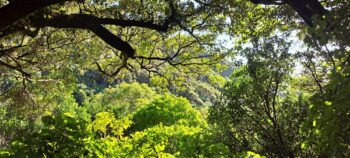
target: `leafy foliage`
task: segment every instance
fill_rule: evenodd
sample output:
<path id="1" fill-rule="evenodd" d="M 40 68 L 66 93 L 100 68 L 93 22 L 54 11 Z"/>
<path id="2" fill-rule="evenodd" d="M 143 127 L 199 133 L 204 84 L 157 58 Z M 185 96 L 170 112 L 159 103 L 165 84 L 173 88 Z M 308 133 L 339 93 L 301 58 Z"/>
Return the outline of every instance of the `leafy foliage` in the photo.
<path id="1" fill-rule="evenodd" d="M 169 126 L 180 122 L 186 125 L 191 126 L 196 126 L 200 125 L 202 121 L 200 117 L 200 113 L 196 110 L 192 108 L 191 104 L 186 99 L 174 97 L 170 95 L 165 95 L 165 96 L 155 100 L 152 103 L 141 108 L 133 115 L 133 119 L 134 124 L 131 129 L 131 131 L 140 131 L 158 124 L 161 124 L 165 126 Z"/>
<path id="2" fill-rule="evenodd" d="M 0 148 L 0 157 L 291 157 L 350 157 L 349 121 L 350 115 L 349 101 L 350 95 L 349 71 L 350 63 L 349 17 L 350 5 L 348 1 L 340 0 L 303 2 L 280 0 L 259 1 L 225 0 L 149 0 L 49 0 L 0 0 Z"/>
<path id="3" fill-rule="evenodd" d="M 133 83 L 129 84 L 125 83 L 122 83 L 114 87 L 107 88 L 102 92 L 94 95 L 90 99 L 86 99 L 86 100 L 83 106 L 87 108 L 90 113 L 93 114 L 98 112 L 107 111 L 114 113 L 116 116 L 121 117 L 125 114 L 133 112 L 141 106 L 149 103 L 160 96 L 156 92 L 145 84 Z"/>
<path id="4" fill-rule="evenodd" d="M 215 106 L 210 107 L 210 112 L 209 119 L 218 126 L 223 136 L 233 152 L 250 150 L 263 155 L 269 155 L 273 157 L 287 157 L 296 154 L 300 155 L 300 144 L 299 140 L 304 138 L 299 133 L 301 122 L 305 120 L 305 113 L 307 108 L 301 96 L 290 94 L 288 76 L 291 70 L 292 57 L 288 52 L 288 43 L 278 38 L 271 38 L 261 41 L 257 41 L 252 49 L 247 49 L 242 52 L 246 55 L 248 60 L 247 64 L 236 70 L 231 76 L 231 80 L 226 86 L 221 99 Z"/>
<path id="5" fill-rule="evenodd" d="M 119 113 L 107 112 L 115 108 L 112 106 L 107 106 L 102 109 L 91 109 L 96 103 L 87 107 L 80 106 L 72 100 L 63 104 L 52 113 L 45 115 L 42 119 L 42 123 L 41 128 L 34 132 L 18 137 L 11 144 L 10 148 L 6 152 L 8 156 L 15 157 L 27 156 L 36 157 L 78 157 L 82 156 L 87 157 L 104 157 L 108 156 L 117 157 L 161 156 L 174 157 L 190 157 L 195 156 L 224 157 L 228 155 L 227 147 L 223 144 L 215 140 L 210 129 L 197 110 L 193 109 L 188 100 L 180 97 L 176 97 L 172 95 L 166 94 L 152 101 L 146 102 L 138 102 L 140 108 L 134 111 L 126 109 L 119 109 L 120 113 L 124 113 L 127 115 L 118 115 Z M 143 87 L 145 91 L 155 92 L 145 85 L 135 84 L 123 84 L 118 87 L 118 91 L 112 88 L 104 91 L 99 98 L 110 104 L 116 105 L 126 103 L 124 102 L 114 102 L 118 99 L 118 92 L 125 92 L 124 89 L 133 96 L 137 97 L 140 91 L 133 91 L 133 88 Z M 116 98 L 116 100 L 109 99 L 113 93 Z"/>

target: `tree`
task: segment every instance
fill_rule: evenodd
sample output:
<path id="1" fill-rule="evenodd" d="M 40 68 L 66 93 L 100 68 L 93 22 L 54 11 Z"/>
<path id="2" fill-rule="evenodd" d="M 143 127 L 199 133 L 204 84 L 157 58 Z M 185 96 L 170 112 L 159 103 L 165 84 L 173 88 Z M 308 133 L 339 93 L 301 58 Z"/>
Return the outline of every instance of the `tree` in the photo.
<path id="1" fill-rule="evenodd" d="M 125 116 L 126 114 L 133 113 L 142 106 L 151 102 L 156 98 L 161 97 L 155 91 L 145 84 L 133 83 L 130 84 L 126 83 L 121 83 L 121 84 L 105 89 L 101 92 L 86 98 L 82 106 L 88 109 L 88 111 L 92 114 L 100 112 L 107 111 L 112 113 L 118 118 Z"/>
<path id="2" fill-rule="evenodd" d="M 49 30 L 66 29 L 76 29 L 87 30 L 93 33 L 115 50 L 121 61 L 119 67 L 111 73 L 107 72 L 96 62 L 97 65 L 100 70 L 111 76 L 115 76 L 124 68 L 130 68 L 127 62 L 129 58 L 136 59 L 141 63 L 144 59 L 165 61 L 172 65 L 187 64 L 178 60 L 177 56 L 181 54 L 182 49 L 186 49 L 195 44 L 208 45 L 209 41 L 204 43 L 201 38 L 195 31 L 208 29 L 209 25 L 206 23 L 215 20 L 218 26 L 223 25 L 223 21 L 215 17 L 222 12 L 216 1 L 204 2 L 194 2 L 186 1 L 182 2 L 168 1 L 164 1 L 155 6 L 154 2 L 132 1 L 119 1 L 115 2 L 105 1 L 71 1 L 63 0 L 45 1 L 41 0 L 25 1 L 18 0 L 11 2 L 2 2 L 0 13 L 5 17 L 1 24 L 1 38 L 18 33 L 23 34 L 24 39 L 28 35 L 36 38 L 40 36 L 43 38 L 49 38 L 53 36 Z M 194 38 L 187 41 L 187 43 L 183 43 L 173 52 L 164 52 L 167 56 L 145 56 L 141 53 L 136 53 L 132 43 L 132 36 L 141 32 L 146 32 L 150 33 L 148 37 L 141 37 L 150 40 L 158 40 L 150 37 L 162 38 L 161 33 L 168 33 L 173 34 L 172 28 L 179 28 Z M 13 52 L 17 48 L 29 44 L 25 41 L 19 41 L 19 45 L 12 47 L 3 44 L 2 57 Z M 19 71 L 28 76 L 20 67 L 2 61 L 3 66 Z M 54 45 L 49 39 L 45 41 L 37 41 L 39 45 Z M 67 35 L 68 38 L 73 40 L 74 36 Z M 152 33 L 153 30 L 160 33 Z M 13 14 L 14 16 L 4 16 Z M 112 26 L 107 29 L 107 25 Z M 141 64 L 146 69 L 150 69 Z M 47 29 L 49 27 L 56 29 Z M 30 54 L 21 54 L 25 56 Z"/>
<path id="3" fill-rule="evenodd" d="M 292 57 L 289 53 L 289 44 L 281 38 L 273 37 L 271 38 L 257 39 L 253 44 L 252 48 L 245 48 L 242 52 L 248 59 L 247 64 L 236 70 L 231 77 L 231 81 L 226 84 L 223 95 L 214 106 L 210 107 L 209 114 L 209 120 L 217 126 L 220 133 L 218 136 L 225 140 L 225 144 L 229 146 L 232 152 L 252 151 L 259 154 L 274 157 L 290 157 L 301 156 L 300 148 L 303 138 L 299 131 L 301 128 L 301 124 L 305 119 L 305 114 L 307 107 L 301 96 L 292 93 L 289 76 L 292 70 Z"/>
<path id="4" fill-rule="evenodd" d="M 190 103 L 185 98 L 170 96 L 172 95 L 164 95 L 164 96 L 155 100 L 148 105 L 146 105 L 137 110 L 132 119 L 134 123 L 129 130 L 133 132 L 140 131 L 153 126 L 161 124 L 165 126 L 170 126 L 178 122 L 182 122 L 186 125 L 191 126 L 198 126 L 203 122 L 200 117 L 200 113 L 192 107 Z"/>
<path id="5" fill-rule="evenodd" d="M 307 122 L 305 125 L 305 133 L 308 133 L 308 138 L 305 142 L 305 148 L 311 149 L 321 157 L 346 157 L 350 154 L 347 148 L 350 139 L 346 131 L 350 128 L 348 124 L 340 122 L 347 122 L 349 118 L 348 114 L 350 110 L 348 105 L 349 89 L 349 51 L 346 47 L 350 45 L 348 38 L 349 33 L 345 27 L 350 20 L 350 18 L 344 16 L 346 10 L 349 10 L 349 2 L 339 3 L 336 1 L 329 4 L 336 6 L 330 14 L 326 17 L 331 23 L 323 21 L 316 21 L 320 28 L 310 28 L 303 34 L 306 34 L 305 42 L 307 49 L 299 53 L 300 58 L 305 69 L 302 75 L 308 78 L 308 81 L 303 81 L 301 85 L 307 85 L 300 88 L 302 90 L 311 95 L 309 108 L 310 110 Z"/>
<path id="6" fill-rule="evenodd" d="M 33 74 L 28 69 L 34 65 L 38 65 L 44 63 L 37 60 L 40 55 L 42 60 L 49 60 L 46 53 L 37 53 L 43 51 L 56 52 L 64 46 L 87 42 L 93 50 L 99 43 L 102 48 L 107 46 L 100 41 L 105 42 L 108 46 L 105 51 L 110 53 L 106 53 L 87 52 L 89 58 L 96 55 L 93 60 L 88 62 L 94 63 L 100 71 L 110 76 L 115 76 L 125 69 L 142 69 L 152 73 L 157 73 L 159 68 L 149 62 L 165 63 L 175 67 L 188 67 L 195 65 L 212 65 L 222 58 L 223 47 L 217 47 L 215 42 L 216 36 L 224 31 L 235 33 L 247 27 L 243 21 L 255 28 L 256 23 L 270 24 L 272 30 L 282 20 L 266 16 L 272 14 L 279 15 L 278 9 L 256 7 L 241 1 L 233 2 L 224 0 L 188 1 L 175 1 L 171 0 L 161 1 L 130 1 L 120 0 L 116 1 L 100 0 L 77 0 L 26 0 L 2 0 L 0 6 L 0 16 L 2 17 L 0 25 L 2 43 L 0 57 L 4 60 L 0 62 L 2 66 L 19 72 L 27 78 Z M 179 34 L 178 46 L 174 45 L 160 44 L 168 37 L 175 37 Z M 200 54 L 189 55 L 185 53 L 194 47 L 198 47 L 206 50 L 190 50 Z M 144 48 L 137 48 L 139 43 L 149 48 L 147 53 L 142 52 Z M 61 57 L 67 63 L 66 53 L 60 52 Z M 78 52 L 69 55 L 70 57 L 79 56 Z M 111 58 L 118 61 L 102 60 L 105 58 Z M 258 30 L 252 32 L 266 32 L 266 30 Z M 94 35 L 102 40 L 95 41 Z M 240 17 L 248 13 L 248 18 Z M 87 51 L 72 47 L 77 51 Z M 212 57 L 209 61 L 202 58 Z M 139 64 L 131 63 L 129 60 L 135 61 Z M 42 71 L 43 66 L 39 65 L 40 71 Z M 23 51 L 23 49 L 31 49 L 31 51 Z M 229 28 L 230 24 L 234 28 Z"/>
<path id="7" fill-rule="evenodd" d="M 149 103 L 144 103 L 139 110 L 134 113 L 127 110 L 123 111 L 126 115 L 120 116 L 110 112 L 111 106 L 105 107 L 104 111 L 98 110 L 94 111 L 88 107 L 80 106 L 72 100 L 72 102 L 60 105 L 51 113 L 46 114 L 42 119 L 42 123 L 36 131 L 27 131 L 26 135 L 22 135 L 13 140 L 8 148 L 0 150 L 0 156 L 17 157 L 81 157 L 129 157 L 156 156 L 179 157 L 192 157 L 196 156 L 213 157 L 227 157 L 229 153 L 226 146 L 216 139 L 213 134 L 216 131 L 212 131 L 198 111 L 191 107 L 188 100 L 170 95 L 164 95 L 159 98 Z M 106 97 L 105 104 L 113 104 L 113 100 L 109 100 L 111 93 L 107 90 L 105 95 L 101 95 Z M 135 84 L 127 85 L 125 84 L 120 87 L 135 87 L 142 86 L 147 88 L 147 86 Z M 139 91 L 131 91 L 129 95 L 139 94 Z M 139 120 L 146 119 L 146 121 Z"/>

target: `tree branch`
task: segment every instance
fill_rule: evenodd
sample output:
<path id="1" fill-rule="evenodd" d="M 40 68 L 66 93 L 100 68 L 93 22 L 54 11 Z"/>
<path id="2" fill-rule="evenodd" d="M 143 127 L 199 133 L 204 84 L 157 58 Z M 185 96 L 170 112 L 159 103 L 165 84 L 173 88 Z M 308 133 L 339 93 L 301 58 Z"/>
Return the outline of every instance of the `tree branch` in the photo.
<path id="1" fill-rule="evenodd" d="M 6 63 L 0 60 L 0 65 L 2 65 L 10 69 L 11 69 L 15 70 L 19 72 L 24 76 L 27 78 L 30 78 L 31 75 L 23 70 L 24 69 L 11 65 Z"/>
<path id="2" fill-rule="evenodd" d="M 0 8 L 0 32 L 4 29 L 9 25 L 27 16 L 31 13 L 35 11 L 43 8 L 48 6 L 68 1 L 70 0 L 15 0 L 10 3 Z"/>
<path id="3" fill-rule="evenodd" d="M 165 32 L 169 29 L 169 25 L 175 21 L 169 19 L 164 22 L 164 24 L 157 24 L 151 21 L 141 21 L 128 19 L 128 20 L 123 19 L 105 18 L 95 17 L 97 16 L 86 14 L 70 14 L 68 15 L 59 15 L 52 18 L 46 19 L 48 18 L 38 18 L 32 17 L 31 21 L 35 27 L 45 27 L 66 28 L 87 28 L 97 24 L 106 25 L 112 25 L 124 27 L 133 27 L 131 26 L 137 27 L 146 28 L 154 30 L 161 32 Z"/>
<path id="4" fill-rule="evenodd" d="M 111 46 L 116 49 L 119 50 L 124 53 L 127 57 L 134 58 L 135 52 L 135 51 L 130 45 L 130 44 L 124 41 L 120 38 L 112 33 L 104 27 L 101 25 L 95 25 L 89 28 L 89 29 L 102 39 L 104 41 Z"/>

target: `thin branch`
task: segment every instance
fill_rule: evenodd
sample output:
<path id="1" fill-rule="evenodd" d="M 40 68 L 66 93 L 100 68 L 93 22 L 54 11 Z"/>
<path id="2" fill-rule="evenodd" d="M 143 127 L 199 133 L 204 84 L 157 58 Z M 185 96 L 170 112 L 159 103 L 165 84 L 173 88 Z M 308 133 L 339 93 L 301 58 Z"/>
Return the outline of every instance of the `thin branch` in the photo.
<path id="1" fill-rule="evenodd" d="M 15 66 L 8 64 L 0 60 L 0 65 L 2 65 L 10 69 L 15 70 L 19 72 L 23 75 L 28 78 L 30 78 L 31 75 L 23 70 L 22 68 L 19 68 Z"/>

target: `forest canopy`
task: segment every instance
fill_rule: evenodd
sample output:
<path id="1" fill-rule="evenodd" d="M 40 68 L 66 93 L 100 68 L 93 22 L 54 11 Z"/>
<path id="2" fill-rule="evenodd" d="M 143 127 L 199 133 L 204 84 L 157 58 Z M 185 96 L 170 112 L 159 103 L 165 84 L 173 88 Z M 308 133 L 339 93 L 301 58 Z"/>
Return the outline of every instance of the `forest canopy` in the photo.
<path id="1" fill-rule="evenodd" d="M 350 151 L 350 81 L 350 2 L 341 0 L 135 0 L 0 0 L 0 157 L 291 157 L 350 157 Z"/>

